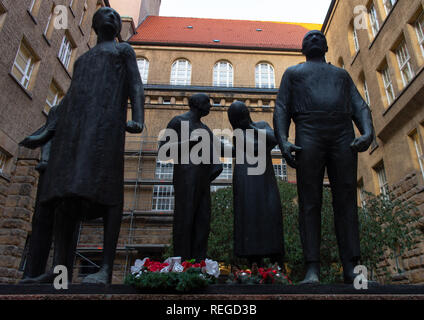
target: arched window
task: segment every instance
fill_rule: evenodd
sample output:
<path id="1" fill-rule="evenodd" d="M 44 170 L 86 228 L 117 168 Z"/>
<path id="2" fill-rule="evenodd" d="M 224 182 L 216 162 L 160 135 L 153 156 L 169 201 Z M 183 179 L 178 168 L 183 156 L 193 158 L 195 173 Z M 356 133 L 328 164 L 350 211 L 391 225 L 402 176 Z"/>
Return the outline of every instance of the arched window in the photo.
<path id="1" fill-rule="evenodd" d="M 184 59 L 179 59 L 173 63 L 171 70 L 171 77 L 170 81 L 171 85 L 190 85 L 191 83 L 191 65 L 189 61 Z"/>
<path id="2" fill-rule="evenodd" d="M 146 84 L 148 79 L 149 67 L 149 62 L 147 59 L 143 58 L 139 58 L 138 60 L 137 58 L 137 63 L 139 71 L 143 84 Z"/>
<path id="3" fill-rule="evenodd" d="M 231 64 L 229 62 L 225 61 L 220 61 L 215 64 L 213 71 L 213 85 L 216 86 L 232 87 L 233 85 L 233 68 Z"/>
<path id="4" fill-rule="evenodd" d="M 266 63 L 259 63 L 261 64 L 256 65 L 255 74 L 255 79 L 256 87 L 261 88 L 275 88 L 275 80 L 274 69 L 270 64 Z"/>

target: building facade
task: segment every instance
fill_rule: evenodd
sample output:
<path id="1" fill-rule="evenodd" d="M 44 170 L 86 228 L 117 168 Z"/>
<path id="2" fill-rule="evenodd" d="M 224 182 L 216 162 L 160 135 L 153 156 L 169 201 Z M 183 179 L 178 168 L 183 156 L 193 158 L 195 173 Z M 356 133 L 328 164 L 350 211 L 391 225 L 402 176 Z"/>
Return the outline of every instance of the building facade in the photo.
<path id="1" fill-rule="evenodd" d="M 334 0 L 331 5 L 323 30 L 327 37 L 329 46 L 327 60 L 337 66 L 343 67 L 349 72 L 360 91 L 371 107 L 376 133 L 376 139 L 368 152 L 361 154 L 359 160 L 358 187 L 359 203 L 366 201 L 365 191 L 389 196 L 389 192 L 393 192 L 392 197 L 414 201 L 420 210 L 420 214 L 424 215 L 424 96 L 424 0 Z M 389 267 L 392 273 L 392 280 L 407 283 L 424 283 L 424 241 L 418 241 L 414 249 L 395 259 L 382 261 L 381 267 Z M 420 224 L 414 227 L 424 230 L 424 217 Z"/>
<path id="2" fill-rule="evenodd" d="M 71 83 L 74 60 L 96 44 L 96 36 L 92 26 L 92 16 L 97 9 L 105 5 L 107 1 L 95 0 L 0 0 L 0 86 L 2 94 L 0 96 L 0 272 L 0 282 L 14 282 L 20 278 L 24 265 L 23 252 L 31 231 L 31 222 L 38 175 L 34 168 L 39 159 L 39 152 L 18 147 L 18 143 L 45 123 L 48 110 L 60 101 Z"/>

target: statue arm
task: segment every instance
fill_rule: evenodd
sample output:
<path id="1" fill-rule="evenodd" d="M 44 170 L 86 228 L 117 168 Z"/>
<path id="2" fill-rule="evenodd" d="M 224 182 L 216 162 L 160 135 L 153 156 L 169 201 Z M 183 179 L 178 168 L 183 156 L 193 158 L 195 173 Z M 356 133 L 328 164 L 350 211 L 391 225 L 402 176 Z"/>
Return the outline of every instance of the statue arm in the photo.
<path id="1" fill-rule="evenodd" d="M 291 93 L 290 83 L 291 71 L 289 68 L 284 74 L 281 83 L 278 95 L 277 96 L 276 104 L 274 112 L 273 120 L 275 137 L 277 141 L 283 156 L 291 167 L 296 168 L 297 164 L 293 152 L 299 152 L 303 149 L 288 142 L 290 124 L 291 122 L 290 101 L 291 99 L 290 91 Z"/>
<path id="2" fill-rule="evenodd" d="M 33 149 L 44 146 L 49 143 L 55 134 L 58 117 L 58 110 L 62 104 L 63 100 L 60 104 L 51 108 L 46 122 L 43 126 L 27 137 L 18 144 L 27 148 Z"/>
<path id="3" fill-rule="evenodd" d="M 371 144 L 373 140 L 374 135 L 374 131 L 371 110 L 358 91 L 349 75 L 349 81 L 351 97 L 352 118 L 361 135 L 359 138 L 357 138 L 352 142 L 351 146 L 355 151 L 359 152 L 363 152 L 367 150 Z"/>
<path id="4" fill-rule="evenodd" d="M 126 130 L 131 133 L 141 133 L 143 129 L 144 125 L 144 102 L 145 104 L 144 87 L 140 75 L 137 64 L 136 57 L 135 53 L 131 46 L 123 43 L 124 47 L 126 66 L 128 76 L 128 80 L 129 98 L 131 103 L 132 113 L 132 120 L 128 121 L 127 124 Z"/>

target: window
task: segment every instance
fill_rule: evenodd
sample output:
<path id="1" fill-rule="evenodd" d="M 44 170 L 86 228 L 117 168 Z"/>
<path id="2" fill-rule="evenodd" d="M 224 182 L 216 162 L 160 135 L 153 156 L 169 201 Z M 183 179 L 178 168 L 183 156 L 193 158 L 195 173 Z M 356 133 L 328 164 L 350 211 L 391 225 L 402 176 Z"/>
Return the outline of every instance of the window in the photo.
<path id="1" fill-rule="evenodd" d="M 383 4 L 385 8 L 386 12 L 386 14 L 389 14 L 393 8 L 397 1 L 398 0 L 383 0 Z"/>
<path id="2" fill-rule="evenodd" d="M 6 10 L 1 3 L 0 1 L 0 32 L 4 24 L 4 22 L 6 18 Z"/>
<path id="3" fill-rule="evenodd" d="M 256 66 L 255 71 L 255 83 L 257 88 L 274 88 L 275 86 L 275 78 L 274 69 L 270 64 L 266 63 L 261 63 Z"/>
<path id="4" fill-rule="evenodd" d="M 412 69 L 410 56 L 406 45 L 406 42 L 403 40 L 401 44 L 399 46 L 396 51 L 396 54 L 401 74 L 404 86 L 405 86 L 413 79 L 414 75 L 413 69 Z"/>
<path id="5" fill-rule="evenodd" d="M 155 211 L 173 211 L 174 209 L 174 189 L 172 185 L 155 185 L 153 191 L 152 206 L 152 210 Z"/>
<path id="6" fill-rule="evenodd" d="M 60 48 L 58 57 L 61 62 L 65 67 L 67 70 L 69 67 L 73 50 L 73 46 L 67 35 L 65 34 L 62 41 L 61 48 Z"/>
<path id="7" fill-rule="evenodd" d="M 5 171 L 7 162 L 9 158 L 8 154 L 0 148 L 0 174 L 4 173 Z"/>
<path id="8" fill-rule="evenodd" d="M 87 0 L 86 0 L 84 4 L 84 6 L 81 16 L 79 24 L 80 28 L 85 21 L 85 18 L 87 13 L 88 7 Z"/>
<path id="9" fill-rule="evenodd" d="M 366 81 L 365 79 L 363 83 L 364 91 L 365 101 L 366 101 L 369 106 L 370 104 L 370 99 L 368 86 Z"/>
<path id="10" fill-rule="evenodd" d="M 47 22 L 44 32 L 44 36 L 48 39 L 50 39 L 54 29 L 54 20 L 56 17 L 56 15 L 54 13 L 54 5 L 49 16 Z"/>
<path id="11" fill-rule="evenodd" d="M 138 60 L 137 58 L 137 63 L 139 71 L 142 81 L 144 84 L 147 83 L 149 70 L 149 62 L 147 59 L 143 58 L 139 58 Z"/>
<path id="12" fill-rule="evenodd" d="M 358 35 L 357 30 L 355 26 L 353 26 L 353 41 L 354 47 L 356 54 L 360 49 Z"/>
<path id="13" fill-rule="evenodd" d="M 284 181 L 288 181 L 287 168 L 287 164 L 285 160 L 277 159 L 273 159 L 273 167 L 275 172 L 275 176 L 280 178 Z"/>
<path id="14" fill-rule="evenodd" d="M 416 154 L 418 162 L 423 178 L 424 178 L 424 156 L 423 149 L 422 149 L 418 133 L 415 131 L 414 133 L 410 135 L 413 145 L 413 148 Z"/>
<path id="15" fill-rule="evenodd" d="M 36 16 L 38 13 L 40 7 L 41 1 L 42 0 L 31 0 L 30 5 L 28 8 L 28 12 L 30 12 L 32 16 Z"/>
<path id="16" fill-rule="evenodd" d="M 394 101 L 395 97 L 391 78 L 389 68 L 386 64 L 386 67 L 381 71 L 384 87 L 386 94 L 388 102 L 388 106 L 389 105 Z"/>
<path id="17" fill-rule="evenodd" d="M 155 178 L 157 179 L 164 180 L 172 180 L 173 172 L 173 164 L 172 162 L 168 162 L 158 161 L 156 164 Z"/>
<path id="18" fill-rule="evenodd" d="M 171 69 L 171 85 L 190 85 L 191 83 L 191 65 L 189 61 L 184 59 L 181 59 L 174 62 Z"/>
<path id="19" fill-rule="evenodd" d="M 59 89 L 58 88 L 54 82 L 55 81 L 52 81 L 50 86 L 46 100 L 46 104 L 43 111 L 47 114 L 49 113 L 50 109 L 60 103 L 60 102 L 63 98 L 63 92 Z"/>
<path id="20" fill-rule="evenodd" d="M 361 181 L 358 186 L 358 191 L 360 202 L 361 207 L 364 208 L 366 207 L 366 194 L 363 181 L 361 179 Z"/>
<path id="21" fill-rule="evenodd" d="M 378 20 L 377 12 L 375 8 L 374 4 L 372 4 L 369 9 L 369 16 L 371 27 L 372 33 L 374 37 L 375 37 L 378 32 L 380 28 Z"/>
<path id="22" fill-rule="evenodd" d="M 219 61 L 221 62 L 216 63 L 213 70 L 213 85 L 216 86 L 232 87 L 233 85 L 233 69 L 232 65 L 228 62 L 224 61 Z"/>
<path id="23" fill-rule="evenodd" d="M 387 177 L 384 165 L 382 162 L 381 164 L 374 168 L 378 178 L 379 188 L 380 194 L 381 194 L 386 198 L 390 197 L 389 196 L 389 187 L 387 179 Z"/>
<path id="24" fill-rule="evenodd" d="M 423 56 L 424 56 L 424 13 L 422 13 L 415 23 L 415 27 L 417 34 L 418 38 L 418 42 L 421 48 Z"/>
<path id="25" fill-rule="evenodd" d="M 217 178 L 219 180 L 228 180 L 232 179 L 233 174 L 232 169 L 232 159 L 230 158 L 225 158 L 222 162 L 223 167 L 223 171 L 221 173 Z"/>
<path id="26" fill-rule="evenodd" d="M 32 76 L 36 60 L 27 45 L 21 40 L 21 44 L 17 53 L 12 70 L 12 74 L 17 81 L 26 89 L 28 89 L 30 84 L 31 76 Z"/>
<path id="27" fill-rule="evenodd" d="M 153 189 L 152 208 L 153 211 L 172 211 L 174 208 L 174 189 L 172 185 L 155 185 Z M 172 180 L 173 172 L 173 162 L 167 162 L 157 161 L 156 165 L 155 178 L 162 180 Z"/>

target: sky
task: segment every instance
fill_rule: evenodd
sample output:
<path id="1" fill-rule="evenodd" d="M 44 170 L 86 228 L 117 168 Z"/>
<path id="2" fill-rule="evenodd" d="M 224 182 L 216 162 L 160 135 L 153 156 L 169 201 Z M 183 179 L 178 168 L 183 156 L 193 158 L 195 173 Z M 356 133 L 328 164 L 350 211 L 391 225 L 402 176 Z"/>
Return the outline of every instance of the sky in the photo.
<path id="1" fill-rule="evenodd" d="M 224 19 L 247 20 L 271 21 L 292 22 L 315 23 L 322 24 L 329 8 L 331 0 L 162 0 L 160 11 L 161 16 L 191 17 Z"/>

